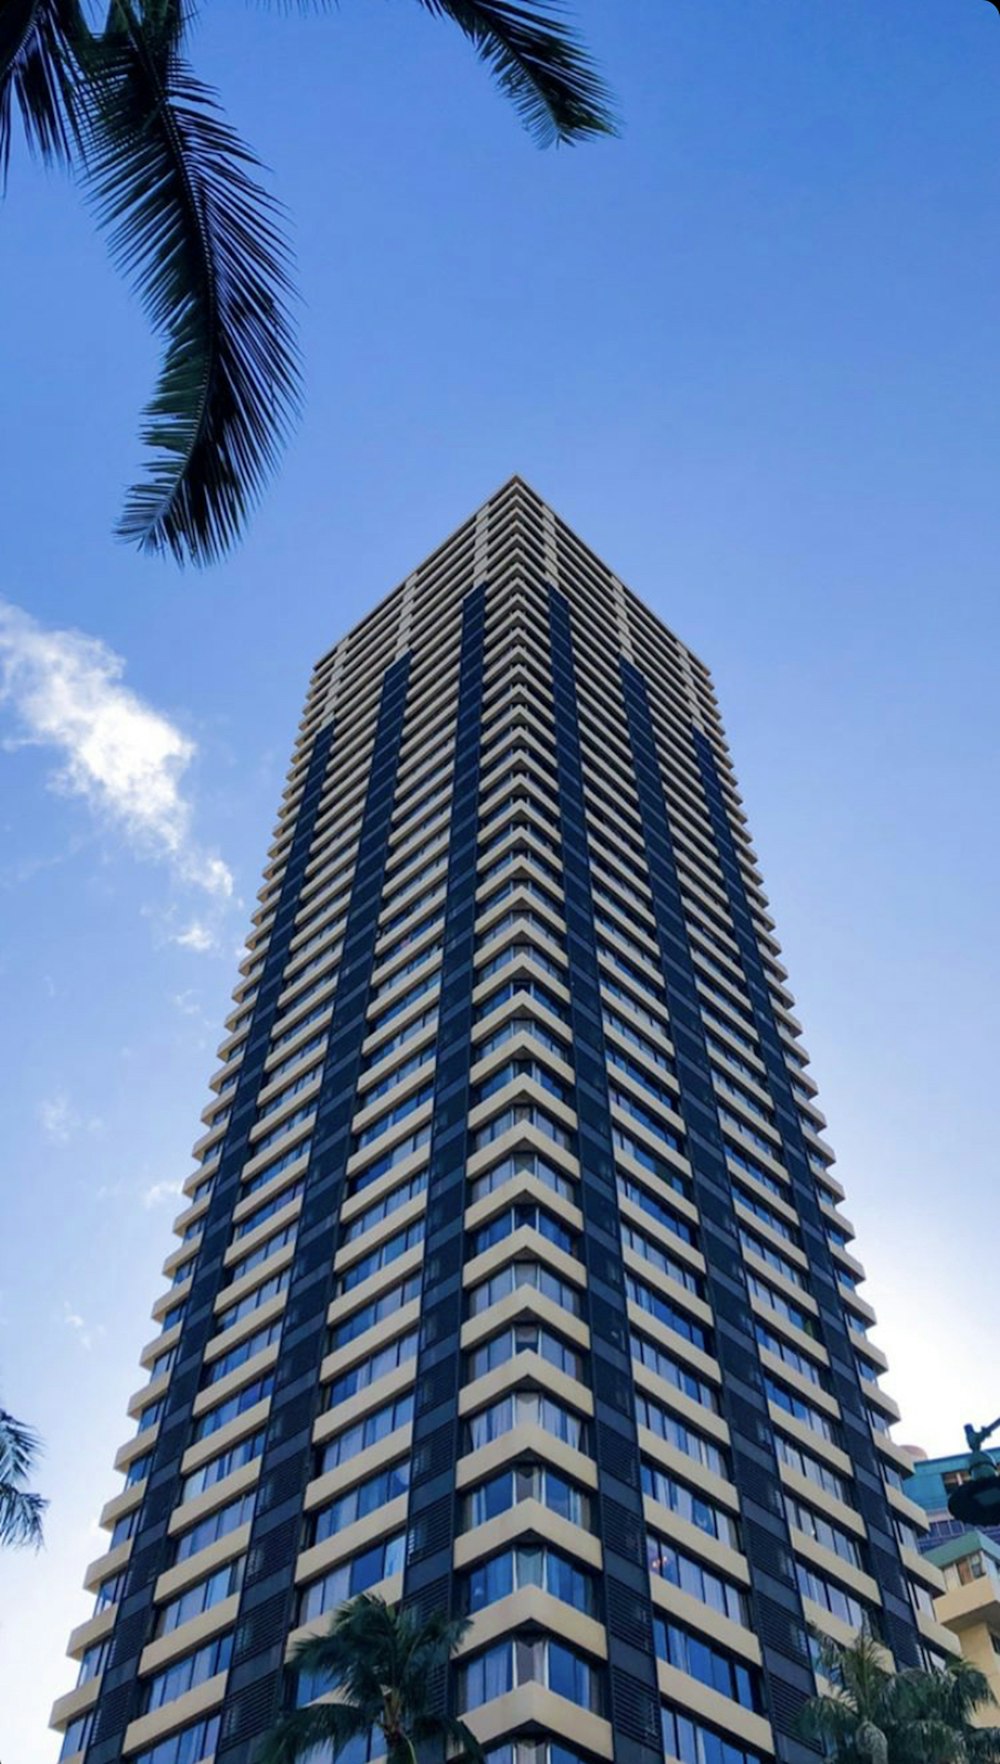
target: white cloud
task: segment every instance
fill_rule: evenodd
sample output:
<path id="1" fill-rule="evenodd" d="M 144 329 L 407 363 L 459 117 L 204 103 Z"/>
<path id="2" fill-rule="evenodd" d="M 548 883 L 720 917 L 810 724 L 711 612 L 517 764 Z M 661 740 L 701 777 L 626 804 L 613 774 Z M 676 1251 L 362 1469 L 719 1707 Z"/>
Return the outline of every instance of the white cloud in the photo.
<path id="1" fill-rule="evenodd" d="M 169 996 L 169 1001 L 180 1016 L 187 1020 L 182 1037 L 186 1045 L 194 1045 L 201 1049 L 206 1046 L 206 1034 L 214 1044 L 218 1039 L 218 1024 L 207 1015 L 202 1000 L 201 994 L 197 989 L 188 988 Z M 196 1032 L 196 1040 L 192 1042 L 189 1035 L 192 1030 Z"/>
<path id="2" fill-rule="evenodd" d="M 202 953 L 214 950 L 219 945 L 216 935 L 203 921 L 195 920 L 182 931 L 173 934 L 170 940 L 179 947 Z"/>
<path id="3" fill-rule="evenodd" d="M 229 934 L 226 928 L 231 912 L 243 905 L 238 897 L 231 894 L 225 897 L 213 896 L 193 917 L 189 911 L 182 911 L 177 902 L 146 904 L 139 910 L 151 925 L 157 947 L 170 946 L 201 955 L 221 954 Z"/>
<path id="4" fill-rule="evenodd" d="M 95 1198 L 99 1201 L 105 1201 L 111 1199 L 117 1199 L 130 1192 L 128 1187 L 123 1180 L 102 1182 L 95 1191 Z"/>
<path id="5" fill-rule="evenodd" d="M 68 1144 L 72 1135 L 71 1110 L 67 1097 L 61 1095 L 44 1101 L 39 1105 L 39 1116 L 44 1135 L 54 1143 Z"/>
<path id="6" fill-rule="evenodd" d="M 168 1181 L 164 1180 L 153 1184 L 145 1192 L 143 1196 L 143 1205 L 148 1209 L 155 1207 L 163 1201 L 179 1197 L 182 1193 L 182 1185 L 180 1181 Z"/>
<path id="7" fill-rule="evenodd" d="M 102 1131 L 103 1121 L 97 1116 L 86 1118 L 75 1108 L 66 1093 L 58 1093 L 39 1104 L 38 1113 L 43 1132 L 52 1144 L 67 1145 L 81 1132 L 98 1133 Z"/>
<path id="8" fill-rule="evenodd" d="M 125 661 L 101 641 L 74 630 L 46 629 L 21 609 L 0 599 L 0 702 L 6 702 L 18 720 L 20 733 L 4 746 L 35 745 L 53 748 L 61 757 L 49 783 L 54 790 L 82 798 L 97 816 L 115 826 L 139 854 L 165 861 L 181 882 L 201 888 L 217 900 L 229 900 L 234 880 L 224 861 L 199 847 L 192 836 L 192 806 L 182 792 L 182 780 L 197 751 L 194 741 L 122 683 Z"/>
<path id="9" fill-rule="evenodd" d="M 78 1313 L 73 1310 L 69 1303 L 64 1301 L 64 1320 L 66 1324 L 75 1334 L 82 1348 L 86 1351 L 90 1352 L 96 1341 L 105 1333 L 103 1325 L 91 1325 Z"/>
<path id="10" fill-rule="evenodd" d="M 170 1001 L 182 1015 L 198 1017 L 202 1014 L 200 995 L 195 989 L 188 988 L 179 993 L 171 995 Z"/>

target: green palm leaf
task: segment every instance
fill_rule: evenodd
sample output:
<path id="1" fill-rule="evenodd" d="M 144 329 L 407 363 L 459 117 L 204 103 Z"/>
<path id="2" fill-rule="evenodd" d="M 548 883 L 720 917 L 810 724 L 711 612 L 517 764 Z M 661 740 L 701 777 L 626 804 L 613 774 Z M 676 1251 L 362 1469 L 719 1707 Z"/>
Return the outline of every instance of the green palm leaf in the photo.
<path id="1" fill-rule="evenodd" d="M 39 1450 L 39 1439 L 34 1430 L 0 1408 L 0 1475 L 4 1480 L 21 1481 L 30 1474 Z"/>
<path id="2" fill-rule="evenodd" d="M 0 1481 L 0 1547 L 40 1547 L 43 1541 L 43 1515 L 48 1503 L 39 1495 L 22 1490 L 12 1484 Z"/>
<path id="3" fill-rule="evenodd" d="M 299 400 L 298 358 L 285 308 L 288 295 L 287 252 L 278 230 L 276 206 L 251 175 L 258 163 L 221 116 L 213 93 L 197 80 L 179 54 L 180 10 L 173 0 L 137 15 L 128 0 L 115 0 L 112 20 L 89 58 L 93 90 L 88 173 L 101 222 L 111 229 L 111 252 L 137 288 L 150 320 L 166 345 L 157 391 L 147 410 L 143 438 L 154 454 L 146 481 L 131 490 L 118 532 L 147 551 L 171 550 L 179 561 L 208 562 L 221 556 L 239 535 L 272 469 Z"/>
<path id="4" fill-rule="evenodd" d="M 967 1731 L 965 1741 L 967 1756 L 975 1764 L 994 1764 L 1000 1756 L 1000 1728 L 992 1726 L 982 1726 L 978 1724 Z"/>
<path id="5" fill-rule="evenodd" d="M 4 0 L 0 8 L 0 184 L 6 185 L 12 138 L 14 109 L 18 110 L 28 146 L 45 161 L 69 163 L 74 147 L 79 144 L 80 120 L 79 71 L 75 47 L 84 29 L 74 0 Z"/>
<path id="6" fill-rule="evenodd" d="M 452 20 L 468 38 L 506 96 L 510 98 L 532 136 L 542 146 L 616 133 L 616 125 L 609 93 L 576 36 L 559 15 L 561 8 L 550 0 L 543 8 L 525 6 L 518 0 L 418 0 L 433 15 Z"/>
<path id="7" fill-rule="evenodd" d="M 326 1743 L 332 1745 L 334 1758 L 352 1740 L 369 1731 L 370 1727 L 353 1707 L 342 1703 L 318 1703 L 284 1716 L 268 1735 L 260 1754 L 258 1764 L 293 1764 L 316 1746 Z"/>
<path id="8" fill-rule="evenodd" d="M 27 1491 L 21 1486 L 30 1474 L 39 1451 L 38 1437 L 32 1430 L 0 1408 L 0 1546 L 31 1546 L 38 1548 L 42 1541 L 42 1516 L 48 1503 L 40 1496 Z"/>
<path id="9" fill-rule="evenodd" d="M 376 1595 L 362 1594 L 337 1609 L 326 1632 L 309 1636 L 294 1648 L 289 1664 L 294 1674 L 310 1676 L 314 1685 L 336 1693 L 336 1703 L 315 1703 L 282 1717 L 269 1736 L 258 1764 L 294 1764 L 321 1740 L 333 1741 L 334 1755 L 356 1734 L 380 1730 L 389 1764 L 417 1764 L 416 1746 L 426 1742 L 454 1749 L 454 1764 L 482 1764 L 482 1751 L 472 1732 L 461 1722 L 433 1712 L 427 1705 L 433 1692 L 433 1674 L 442 1673 L 468 1627 L 468 1619 L 451 1619 L 441 1611 L 423 1619 L 413 1607 L 392 1606 Z"/>
<path id="10" fill-rule="evenodd" d="M 575 32 L 564 22 L 561 0 L 543 0 L 541 5 L 527 6 L 520 0 L 417 0 L 430 15 L 452 21 L 472 43 L 480 59 L 492 73 L 501 91 L 511 100 L 532 137 L 542 146 L 616 134 L 618 128 L 611 96 Z M 303 5 L 316 4 L 316 0 L 302 0 Z M 329 0 L 317 0 L 325 8 Z"/>
<path id="11" fill-rule="evenodd" d="M 412 1738 L 416 1745 L 429 1743 L 433 1748 L 438 1741 L 450 1764 L 482 1764 L 483 1752 L 480 1743 L 469 1727 L 459 1719 L 443 1716 L 425 1715 L 414 1720 L 412 1727 Z"/>
<path id="12" fill-rule="evenodd" d="M 819 1743 L 834 1764 L 998 1764 L 997 1730 L 974 1725 L 974 1712 L 993 1700 L 985 1677 L 965 1659 L 952 1662 L 945 1668 L 911 1668 L 894 1673 L 880 1644 L 865 1629 L 847 1646 L 817 1635 L 818 1668 L 832 1687 L 831 1693 L 812 1698 L 804 1707 L 799 1724 L 803 1736 Z"/>
<path id="13" fill-rule="evenodd" d="M 198 81 L 180 52 L 186 0 L 112 0 L 103 31 L 90 32 L 82 0 L 0 0 L 0 185 L 7 173 L 15 112 L 20 114 L 29 146 L 45 159 L 70 162 L 89 188 L 118 264 L 129 276 L 164 347 L 159 380 L 143 419 L 142 438 L 151 455 L 146 478 L 129 491 L 118 534 L 145 550 L 204 565 L 224 555 L 238 538 L 270 475 L 299 406 L 299 360 L 287 312 L 291 288 L 278 208 L 257 179 L 259 163 L 223 118 L 214 92 Z M 556 0 L 418 0 L 427 12 L 458 25 L 541 145 L 612 133 L 615 125 L 608 93 Z"/>

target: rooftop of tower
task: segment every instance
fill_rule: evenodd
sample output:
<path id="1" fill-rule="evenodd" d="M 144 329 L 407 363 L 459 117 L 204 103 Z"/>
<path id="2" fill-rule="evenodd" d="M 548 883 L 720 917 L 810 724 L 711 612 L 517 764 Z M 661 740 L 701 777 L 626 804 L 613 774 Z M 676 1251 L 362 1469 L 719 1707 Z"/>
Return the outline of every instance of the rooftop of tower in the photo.
<path id="1" fill-rule="evenodd" d="M 313 673 L 323 669 L 343 643 L 352 643 L 378 621 L 408 586 L 440 565 L 455 546 L 470 535 L 474 542 L 478 531 L 495 519 L 511 522 L 514 532 L 505 536 L 505 546 L 515 550 L 532 542 L 526 527 L 531 520 L 544 526 L 547 516 L 555 536 L 573 544 L 597 571 L 619 586 L 627 602 L 681 647 L 711 690 L 711 672 L 697 652 L 673 631 L 635 590 L 624 584 L 612 569 L 520 474 L 514 473 L 449 533 L 408 575 L 378 600 L 373 607 L 318 658 Z"/>

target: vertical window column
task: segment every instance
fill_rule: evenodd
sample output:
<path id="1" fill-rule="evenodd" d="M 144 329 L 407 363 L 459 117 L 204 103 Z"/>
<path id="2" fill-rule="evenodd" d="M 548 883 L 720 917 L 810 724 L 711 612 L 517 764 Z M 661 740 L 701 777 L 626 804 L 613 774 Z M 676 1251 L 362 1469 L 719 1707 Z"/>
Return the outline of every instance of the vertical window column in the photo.
<path id="1" fill-rule="evenodd" d="M 407 1557 L 403 1596 L 426 1614 L 453 1610 L 453 1550 L 457 1524 L 455 1470 L 459 1449 L 459 1399 L 461 1372 L 462 1282 L 475 939 L 479 788 L 484 660 L 485 585 L 479 585 L 463 601 L 459 680 L 431 1141 L 428 1177 L 425 1248 L 415 1392 Z M 439 1705 L 443 1707 L 446 1686 L 441 1678 Z"/>
<path id="2" fill-rule="evenodd" d="M 313 1425 L 322 1396 L 319 1375 L 325 1351 L 344 1175 L 351 1148 L 350 1125 L 355 1103 L 406 704 L 409 655 L 399 658 L 385 671 L 309 1164 L 307 1171 L 242 1592 L 217 1758 L 221 1764 L 248 1764 L 259 1738 L 278 1716 L 282 1693 L 285 1638 L 293 1622 L 296 1560 L 301 1538 L 303 1495 L 311 1474 Z"/>
<path id="3" fill-rule="evenodd" d="M 599 981 L 569 602 L 559 590 L 549 587 L 549 617 L 558 790 L 580 1173 L 580 1203 L 584 1218 L 583 1257 L 587 1271 L 585 1319 L 590 1327 L 595 1451 L 598 1473 L 597 1516 L 603 1559 L 601 1587 L 608 1644 L 609 1710 L 619 1764 L 660 1764 L 662 1753 L 658 1683 L 645 1540 L 640 1464 Z"/>
<path id="4" fill-rule="evenodd" d="M 711 1071 L 646 686 L 641 672 L 622 656 L 621 673 L 650 884 L 684 1121 L 707 1270 L 708 1294 L 715 1320 L 715 1349 L 723 1374 L 722 1407 L 730 1432 L 735 1478 L 740 1495 L 744 1549 L 751 1566 L 754 1625 L 762 1649 L 768 1709 L 779 1756 L 789 1764 L 801 1764 L 815 1756 L 797 1736 L 797 1715 L 815 1688 L 773 1433 L 769 1417 Z"/>
<path id="5" fill-rule="evenodd" d="M 313 743 L 294 832 L 219 1161 L 195 1262 L 179 1356 L 172 1368 L 120 1602 L 112 1632 L 101 1696 L 86 1754 L 87 1764 L 118 1764 L 127 1723 L 138 1713 L 138 1661 L 152 1630 L 154 1585 L 160 1573 L 170 1565 L 167 1523 L 180 1494 L 180 1464 L 190 1438 L 193 1402 L 200 1386 L 204 1349 L 215 1328 L 213 1305 L 224 1279 L 223 1264 L 241 1172 L 249 1151 L 248 1140 L 293 932 L 299 897 L 319 809 L 334 733 L 332 722 L 319 731 Z"/>
<path id="6" fill-rule="evenodd" d="M 693 739 L 735 935 L 739 947 L 778 1127 L 811 1267 L 812 1292 L 819 1305 L 823 1341 L 830 1358 L 833 1386 L 841 1411 L 847 1451 L 853 1463 L 858 1504 L 868 1530 L 872 1570 L 882 1592 L 885 1638 L 900 1668 L 921 1665 L 921 1645 L 907 1593 L 903 1566 L 882 1479 L 853 1351 L 836 1282 L 835 1269 L 786 1064 L 714 755 L 704 731 L 694 728 Z"/>

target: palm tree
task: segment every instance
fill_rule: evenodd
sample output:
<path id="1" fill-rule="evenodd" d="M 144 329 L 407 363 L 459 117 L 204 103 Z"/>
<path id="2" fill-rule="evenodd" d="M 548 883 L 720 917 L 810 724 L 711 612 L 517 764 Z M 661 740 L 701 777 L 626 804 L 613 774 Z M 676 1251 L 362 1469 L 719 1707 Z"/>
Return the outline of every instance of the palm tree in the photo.
<path id="1" fill-rule="evenodd" d="M 482 1749 L 465 1723 L 432 1712 L 430 1705 L 433 1685 L 451 1658 L 468 1626 L 468 1619 L 449 1619 L 440 1611 L 423 1620 L 409 1607 L 389 1605 L 376 1595 L 363 1594 L 338 1608 L 326 1633 L 310 1637 L 298 1645 L 292 1657 L 292 1668 L 326 1690 L 339 1692 L 337 1701 L 316 1703 L 283 1716 L 268 1738 L 259 1764 L 294 1764 L 318 1744 L 332 1744 L 334 1759 L 350 1741 L 380 1728 L 389 1764 L 416 1764 L 416 1747 L 429 1741 L 455 1746 L 465 1764 L 482 1764 Z"/>
<path id="2" fill-rule="evenodd" d="M 0 1408 L 0 1546 L 31 1546 L 38 1548 L 42 1541 L 42 1515 L 47 1503 L 40 1495 L 28 1491 L 22 1486 L 31 1473 L 39 1448 L 38 1438 L 32 1430 Z"/>
<path id="3" fill-rule="evenodd" d="M 130 491 L 117 533 L 145 550 L 205 564 L 224 554 L 240 534 L 274 464 L 300 401 L 300 361 L 287 311 L 291 291 L 288 252 L 281 233 L 281 211 L 257 180 L 259 162 L 222 117 L 216 94 L 197 79 L 184 54 L 189 0 L 109 0 L 103 29 L 90 29 L 86 0 L 0 0 L 0 177 L 7 178 L 15 110 L 29 147 L 48 163 L 65 163 L 77 173 L 109 235 L 111 255 L 132 283 L 164 348 L 160 377 L 141 430 L 152 457 L 146 479 Z M 416 0 L 430 16 L 450 20 L 464 34 L 539 144 L 570 143 L 614 131 L 608 93 L 554 0 Z"/>
<path id="4" fill-rule="evenodd" d="M 1000 1757 L 1000 1728 L 978 1724 L 974 1717 L 988 1705 L 996 1705 L 987 1677 L 965 1659 L 958 1659 L 943 1669 L 901 1674 L 900 1699 L 909 1745 L 921 1764 L 994 1764 Z"/>
<path id="5" fill-rule="evenodd" d="M 849 1646 L 818 1636 L 817 1664 L 832 1688 L 807 1702 L 799 1722 L 804 1737 L 818 1743 L 835 1764 L 991 1764 L 1000 1759 L 1000 1729 L 975 1725 L 972 1718 L 977 1710 L 994 1700 L 986 1677 L 963 1659 L 939 1669 L 910 1669 L 896 1673 L 891 1670 L 885 1651 L 870 1632 L 863 1629 Z"/>

